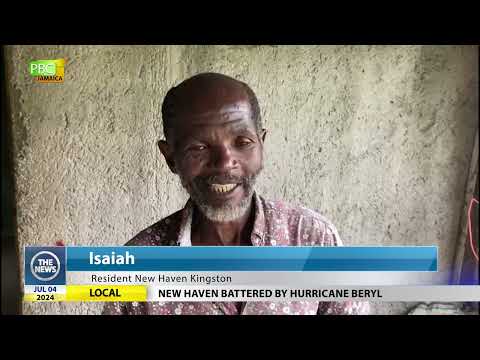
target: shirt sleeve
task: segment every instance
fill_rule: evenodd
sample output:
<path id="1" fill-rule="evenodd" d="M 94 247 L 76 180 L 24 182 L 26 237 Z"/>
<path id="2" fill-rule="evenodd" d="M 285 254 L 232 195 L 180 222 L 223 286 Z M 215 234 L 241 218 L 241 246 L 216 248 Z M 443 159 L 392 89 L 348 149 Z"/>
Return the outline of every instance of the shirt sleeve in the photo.
<path id="1" fill-rule="evenodd" d="M 345 302 L 323 302 L 319 303 L 317 314 L 320 315 L 369 315 L 371 312 L 370 302 L 343 301 Z M 333 224 L 330 223 L 326 225 L 326 234 L 323 236 L 325 237 L 324 246 L 343 246 L 343 243 L 340 237 L 336 228 Z"/>
<path id="2" fill-rule="evenodd" d="M 155 235 L 154 230 L 155 224 L 144 230 L 139 233 L 124 245 L 127 246 L 153 246 L 158 245 L 157 241 L 159 241 Z M 130 315 L 135 314 L 138 307 L 133 308 L 130 302 L 106 302 L 103 308 L 101 315 Z"/>
<path id="3" fill-rule="evenodd" d="M 371 313 L 370 304 L 366 302 L 344 301 L 346 302 L 321 302 L 318 308 L 317 315 L 368 315 Z"/>
<path id="4" fill-rule="evenodd" d="M 125 303 L 115 302 L 106 302 L 102 311 L 102 315 L 125 315 L 128 313 L 127 308 Z"/>

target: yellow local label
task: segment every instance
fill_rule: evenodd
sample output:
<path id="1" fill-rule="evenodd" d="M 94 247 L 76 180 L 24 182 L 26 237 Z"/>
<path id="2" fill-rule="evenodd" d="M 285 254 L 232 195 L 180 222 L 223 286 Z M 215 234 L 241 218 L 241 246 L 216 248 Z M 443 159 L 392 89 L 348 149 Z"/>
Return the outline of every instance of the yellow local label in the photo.
<path id="1" fill-rule="evenodd" d="M 105 285 L 98 286 L 94 285 L 68 285 L 67 288 L 66 300 L 69 301 L 147 301 L 147 287 L 142 285 L 126 285 L 122 286 L 116 285 L 109 286 Z"/>

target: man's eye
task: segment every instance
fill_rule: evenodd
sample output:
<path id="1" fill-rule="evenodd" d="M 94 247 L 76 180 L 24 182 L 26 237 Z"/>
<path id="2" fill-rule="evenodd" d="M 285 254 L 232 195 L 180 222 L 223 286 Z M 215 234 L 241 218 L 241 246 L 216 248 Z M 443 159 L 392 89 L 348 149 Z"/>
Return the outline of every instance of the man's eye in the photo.
<path id="1" fill-rule="evenodd" d="M 202 151 L 206 149 L 206 146 L 202 145 L 195 145 L 197 146 L 192 146 L 188 148 L 188 150 L 193 151 Z"/>
<path id="2" fill-rule="evenodd" d="M 247 139 L 241 139 L 237 141 L 237 145 L 240 146 L 246 146 L 251 144 L 253 142 Z"/>

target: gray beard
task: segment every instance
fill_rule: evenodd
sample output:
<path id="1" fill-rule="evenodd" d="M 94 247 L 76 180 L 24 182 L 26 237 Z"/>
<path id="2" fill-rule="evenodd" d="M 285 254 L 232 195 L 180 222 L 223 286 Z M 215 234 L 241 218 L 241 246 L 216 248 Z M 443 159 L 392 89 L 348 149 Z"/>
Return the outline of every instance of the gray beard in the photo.
<path id="1" fill-rule="evenodd" d="M 201 194 L 197 189 L 194 189 L 192 185 L 188 184 L 181 179 L 182 185 L 202 214 L 209 220 L 215 222 L 229 222 L 240 218 L 245 215 L 250 208 L 254 191 L 254 187 L 258 173 L 250 178 L 244 187 L 247 195 L 239 204 L 235 206 L 228 204 L 223 206 L 217 207 L 212 206 L 207 203 Z"/>
<path id="2" fill-rule="evenodd" d="M 241 201 L 239 205 L 235 206 L 230 205 L 226 205 L 221 207 L 213 207 L 209 205 L 203 203 L 199 203 L 194 200 L 199 209 L 205 217 L 211 221 L 216 222 L 227 222 L 235 220 L 241 217 L 246 214 L 250 207 L 252 200 L 253 190 L 249 193 L 247 197 Z"/>

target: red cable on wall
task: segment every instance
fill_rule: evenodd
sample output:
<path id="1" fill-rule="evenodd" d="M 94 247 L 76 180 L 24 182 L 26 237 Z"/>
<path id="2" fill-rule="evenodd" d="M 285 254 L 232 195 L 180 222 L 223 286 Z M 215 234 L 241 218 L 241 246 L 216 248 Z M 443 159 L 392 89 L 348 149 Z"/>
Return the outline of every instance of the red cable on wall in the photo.
<path id="1" fill-rule="evenodd" d="M 479 204 L 479 202 L 477 199 L 473 198 L 472 197 L 470 204 L 469 203 L 468 216 L 468 229 L 470 244 L 471 249 L 476 260 L 479 261 L 479 256 L 476 251 L 475 248 L 473 240 L 472 230 L 471 217 L 471 212 L 473 204 L 475 203 Z"/>

